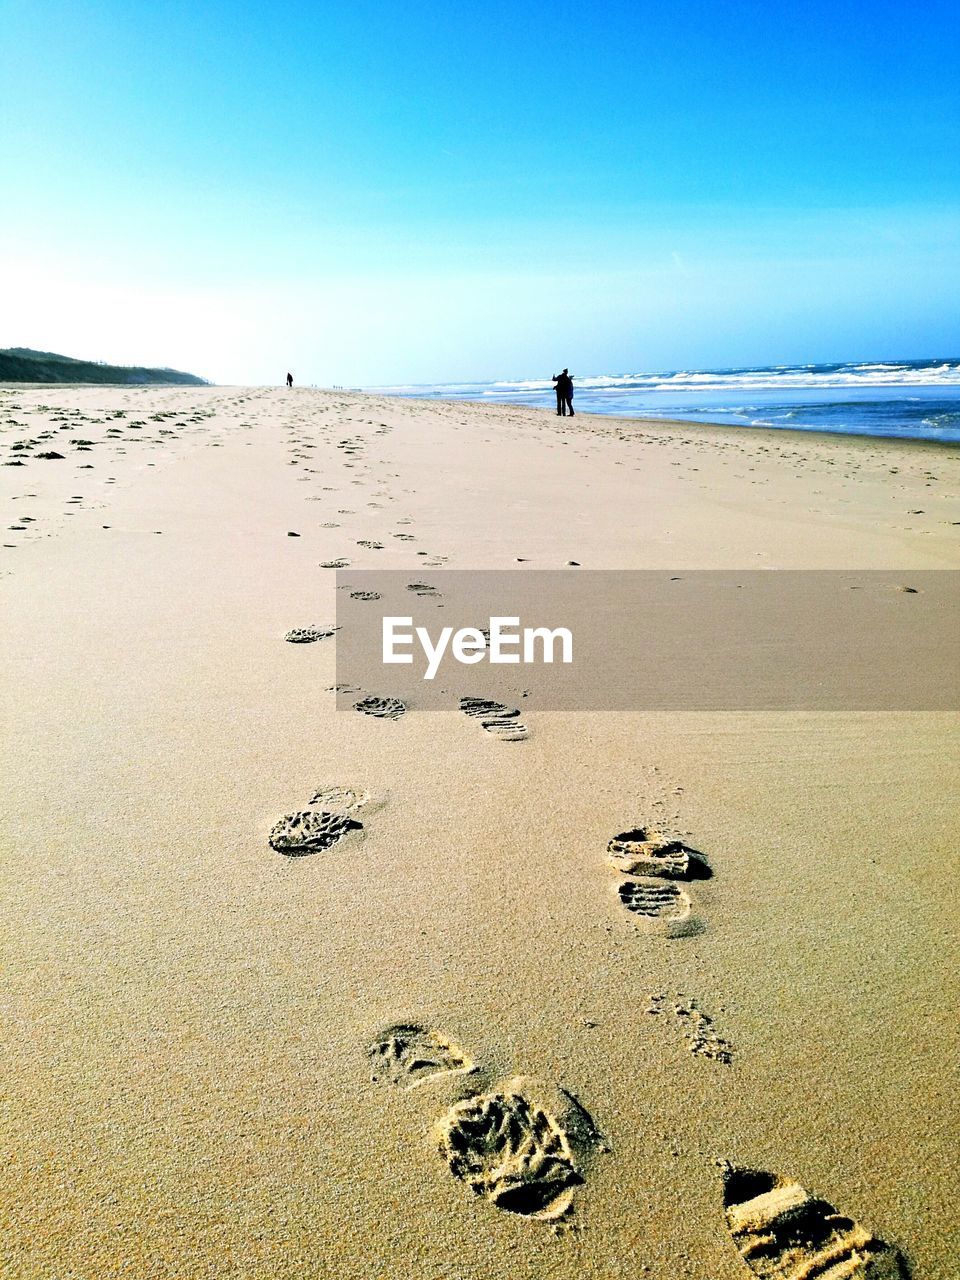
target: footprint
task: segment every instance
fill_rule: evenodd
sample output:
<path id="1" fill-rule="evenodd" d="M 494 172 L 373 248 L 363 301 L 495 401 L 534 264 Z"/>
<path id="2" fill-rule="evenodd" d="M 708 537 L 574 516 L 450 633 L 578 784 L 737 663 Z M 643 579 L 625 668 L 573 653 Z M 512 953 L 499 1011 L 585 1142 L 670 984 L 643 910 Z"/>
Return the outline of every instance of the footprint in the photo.
<path id="1" fill-rule="evenodd" d="M 392 1084 L 409 1089 L 442 1076 L 457 1074 L 468 1074 L 475 1069 L 474 1063 L 462 1049 L 434 1031 L 415 1023 L 402 1023 L 389 1026 L 370 1045 L 367 1052 L 372 1065 L 372 1080 L 386 1079 Z"/>
<path id="2" fill-rule="evenodd" d="M 352 833 L 363 832 L 363 824 L 345 813 L 309 809 L 284 816 L 276 822 L 269 835 L 269 844 L 276 851 L 288 857 L 300 857 L 316 853 L 331 848 Z"/>
<path id="3" fill-rule="evenodd" d="M 461 697 L 460 708 L 464 714 L 480 720 L 483 728 L 500 741 L 516 741 L 528 737 L 528 729 L 520 719 L 520 711 L 491 700 L 473 697 Z"/>
<path id="4" fill-rule="evenodd" d="M 301 628 L 294 628 L 285 633 L 284 640 L 290 643 L 302 644 L 315 642 L 333 636 L 339 628 L 335 626 L 309 626 Z"/>
<path id="5" fill-rule="evenodd" d="M 686 877 L 689 865 L 688 855 L 680 842 L 672 841 L 653 829 L 643 827 L 618 834 L 609 841 L 607 849 L 608 859 L 617 870 L 625 874 L 635 874 L 672 879 Z"/>
<path id="6" fill-rule="evenodd" d="M 434 587 L 429 584 L 418 581 L 407 585 L 407 590 L 412 592 L 420 597 L 439 597 L 441 593 Z"/>
<path id="7" fill-rule="evenodd" d="M 723 1184 L 724 1206 L 728 1229 L 748 1269 L 764 1280 L 902 1280 L 907 1275 L 898 1252 L 870 1234 L 863 1226 L 840 1214 L 827 1201 L 813 1197 L 798 1183 L 768 1172 L 739 1168 L 724 1162 Z"/>
<path id="8" fill-rule="evenodd" d="M 349 566 L 350 562 L 347 558 L 341 557 L 335 559 L 321 562 L 319 566 L 328 569 L 341 569 Z"/>
<path id="9" fill-rule="evenodd" d="M 354 600 L 363 601 L 375 601 L 381 599 L 381 595 L 379 592 L 367 590 L 358 590 L 350 592 L 350 598 Z"/>
<path id="10" fill-rule="evenodd" d="M 525 1077 L 518 1077 L 456 1103 L 438 1123 L 439 1148 L 452 1173 L 478 1195 L 488 1198 L 496 1207 L 531 1218 L 554 1222 L 569 1214 L 576 1188 L 584 1183 L 583 1160 L 590 1147 L 602 1147 L 603 1141 L 590 1117 L 574 1098 L 561 1090 L 547 1090 L 550 1100 L 544 1098 L 544 1087 Z"/>
<path id="11" fill-rule="evenodd" d="M 692 902 L 690 896 L 677 884 L 652 878 L 637 878 L 622 882 L 617 889 L 619 898 L 628 911 L 637 915 L 640 923 L 649 929 L 664 933 L 668 936 L 683 936 L 697 930 L 692 917 Z"/>
<path id="12" fill-rule="evenodd" d="M 621 873 L 672 879 L 709 878 L 710 872 L 704 857 L 677 840 L 651 827 L 641 827 L 615 835 L 609 842 L 607 849 L 608 859 L 612 866 Z"/>
<path id="13" fill-rule="evenodd" d="M 696 999 L 687 997 L 679 992 L 672 1004 L 665 1004 L 667 998 L 665 993 L 655 993 L 650 995 L 646 1014 L 653 1016 L 671 1015 L 677 1026 L 681 1028 L 688 1050 L 695 1055 L 728 1065 L 732 1062 L 733 1053 L 730 1043 L 716 1028 L 713 1018 L 701 1009 Z"/>
<path id="14" fill-rule="evenodd" d="M 371 804 L 372 798 L 369 792 L 361 789 L 345 786 L 334 785 L 319 789 L 311 799 L 310 804 L 324 810 L 336 813 L 352 813 Z"/>
<path id="15" fill-rule="evenodd" d="M 366 1049 L 372 1077 L 409 1091 L 433 1082 L 454 1081 L 446 1096 L 460 1097 L 434 1124 L 440 1152 L 454 1176 L 501 1209 L 558 1225 L 571 1211 L 574 1192 L 584 1181 L 584 1172 L 594 1154 L 611 1149 L 587 1111 L 570 1092 L 524 1075 L 482 1086 L 462 1083 L 462 1077 L 484 1075 L 470 1053 L 440 1033 L 420 1023 L 407 1022 L 388 1025 Z"/>
<path id="16" fill-rule="evenodd" d="M 368 549 L 378 549 L 376 550 L 384 549 L 384 545 L 382 542 L 371 540 L 361 540 L 357 542 L 358 546 Z"/>
<path id="17" fill-rule="evenodd" d="M 354 709 L 360 713 L 379 718 L 396 720 L 401 717 L 407 709 L 405 704 L 399 699 L 391 697 L 372 696 L 364 698 L 354 704 Z"/>

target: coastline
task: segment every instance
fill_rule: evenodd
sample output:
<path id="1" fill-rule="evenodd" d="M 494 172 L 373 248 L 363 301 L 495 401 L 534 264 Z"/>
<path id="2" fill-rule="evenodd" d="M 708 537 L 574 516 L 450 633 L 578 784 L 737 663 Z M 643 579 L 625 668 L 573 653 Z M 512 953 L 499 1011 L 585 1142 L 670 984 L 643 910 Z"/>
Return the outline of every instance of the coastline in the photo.
<path id="1" fill-rule="evenodd" d="M 500 742 L 455 709 L 386 721 L 334 709 L 335 640 L 286 645 L 286 631 L 336 618 L 336 558 L 425 578 L 443 568 L 856 568 L 910 570 L 958 567 L 960 448 L 915 441 L 580 415 L 565 422 L 549 410 L 296 389 L 16 386 L 1 444 L 52 433 L 0 476 L 11 524 L 0 564 L 6 739 L 0 805 L 8 816 L 0 875 L 6 981 L 2 1002 L 8 1074 L 0 1270 L 11 1275 L 245 1280 L 583 1277 L 740 1278 L 748 1275 L 724 1225 L 719 1159 L 793 1177 L 904 1252 L 918 1280 L 952 1280 L 959 1258 L 955 1177 L 957 948 L 955 936 L 960 716 L 943 713 L 540 713 L 526 741 Z M 605 1141 L 584 1168 L 570 1231 L 500 1210 L 453 1177 L 438 1153 L 437 1124 L 464 1081 L 401 1087 L 370 1079 L 369 1045 L 396 1023 L 419 1023 L 463 1047 L 484 1083 L 530 1075 L 567 1090 L 588 1110 Z M 714 876 L 688 886 L 701 928 L 683 937 L 652 935 L 623 906 L 607 856 L 609 839 L 647 822 L 671 828 L 708 857 Z M 369 790 L 362 842 L 290 859 L 268 845 L 274 823 L 332 784 Z M 690 1046 L 691 1001 L 729 1049 L 729 1063 Z"/>
<path id="2" fill-rule="evenodd" d="M 875 435 L 794 427 L 748 426 L 742 424 L 660 417 L 626 416 L 593 413 L 576 409 L 574 421 L 581 419 L 599 424 L 614 424 L 622 429 L 637 425 L 651 430 L 661 426 L 679 430 L 718 432 L 728 435 L 744 435 L 748 437 L 768 437 L 773 440 L 783 437 L 815 438 L 847 443 L 859 441 L 867 445 L 884 443 L 907 447 L 914 445 L 950 450 L 960 450 L 960 443 L 953 441 L 884 435 Z M 518 410 L 552 418 L 557 416 L 554 410 L 545 406 L 529 406 L 518 403 L 497 402 L 436 397 L 423 399 L 404 396 L 382 398 L 399 399 L 426 407 L 440 403 L 450 405 L 470 404 L 481 408 Z M 358 395 L 374 395 L 370 392 L 352 392 Z"/>
<path id="3" fill-rule="evenodd" d="M 848 432 L 812 428 L 757 426 L 717 421 L 682 419 L 656 416 L 600 414 L 577 409 L 574 417 L 621 426 L 669 427 L 681 430 L 720 431 L 729 435 L 746 432 L 749 436 L 768 435 L 774 438 L 783 436 L 814 437 L 848 442 L 861 441 L 868 444 L 882 442 L 906 446 L 916 444 L 946 449 L 960 449 L 960 441 Z M 547 406 L 532 406 L 517 402 L 458 399 L 454 397 L 421 397 L 388 395 L 368 390 L 352 390 L 336 391 L 328 387 L 311 386 L 296 389 L 322 395 L 367 397 L 379 401 L 401 400 L 428 408 L 434 404 L 458 405 L 467 404 L 490 410 L 508 409 L 555 417 L 554 411 Z M 106 391 L 165 390 L 182 387 L 186 384 L 122 384 L 5 382 L 0 379 L 0 391 L 13 392 L 23 389 L 32 394 L 54 386 L 68 392 L 94 388 Z M 207 382 L 202 387 L 212 391 L 265 391 L 273 389 L 271 384 L 236 385 Z"/>
<path id="4" fill-rule="evenodd" d="M 580 375 L 576 380 L 576 411 L 621 418 L 649 418 L 739 426 L 911 439 L 939 440 L 960 445 L 960 362 L 954 358 L 920 360 L 791 365 L 627 374 Z M 465 383 L 448 382 L 424 386 L 367 387 L 362 390 L 425 400 L 444 399 L 554 409 L 551 380 L 526 379 Z"/>

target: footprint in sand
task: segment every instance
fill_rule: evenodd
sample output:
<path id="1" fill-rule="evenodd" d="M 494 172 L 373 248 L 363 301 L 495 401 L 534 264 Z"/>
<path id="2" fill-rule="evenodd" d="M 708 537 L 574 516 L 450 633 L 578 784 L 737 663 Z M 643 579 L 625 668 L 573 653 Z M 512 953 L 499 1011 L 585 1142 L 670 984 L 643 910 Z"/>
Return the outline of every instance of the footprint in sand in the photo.
<path id="1" fill-rule="evenodd" d="M 354 704 L 354 710 L 366 715 L 377 718 L 395 720 L 400 718 L 406 711 L 406 704 L 397 698 L 372 695 L 360 700 Z"/>
<path id="2" fill-rule="evenodd" d="M 710 878 L 712 874 L 704 856 L 683 843 L 651 827 L 641 827 L 615 835 L 608 843 L 608 859 L 612 866 L 622 874 L 674 879 Z"/>
<path id="3" fill-rule="evenodd" d="M 474 1063 L 462 1049 L 434 1031 L 415 1023 L 393 1024 L 379 1034 L 368 1048 L 368 1056 L 371 1062 L 371 1078 L 375 1081 L 385 1079 L 394 1085 L 409 1089 L 442 1076 L 468 1074 L 475 1069 Z"/>
<path id="4" fill-rule="evenodd" d="M 623 881 L 617 888 L 618 895 L 625 908 L 638 917 L 638 922 L 651 931 L 662 933 L 669 937 L 685 936 L 698 930 L 698 925 L 692 915 L 692 901 L 688 893 L 677 884 L 653 878 L 636 878 Z"/>
<path id="5" fill-rule="evenodd" d="M 327 569 L 341 569 L 349 566 L 350 562 L 347 558 L 339 557 L 335 559 L 321 562 L 318 566 Z"/>
<path id="6" fill-rule="evenodd" d="M 830 1203 L 812 1196 L 796 1182 L 767 1172 L 736 1167 L 724 1162 L 723 1183 L 724 1208 L 728 1228 L 746 1266 L 762 1280 L 902 1280 L 908 1275 L 899 1253 L 869 1233 L 862 1225 L 839 1213 Z"/>
<path id="7" fill-rule="evenodd" d="M 379 592 L 367 590 L 359 590 L 350 592 L 350 598 L 359 601 L 375 601 L 381 599 L 381 595 Z"/>
<path id="8" fill-rule="evenodd" d="M 288 857 L 299 857 L 314 854 L 331 848 L 353 834 L 358 835 L 363 832 L 363 824 L 346 813 L 339 813 L 318 809 L 309 809 L 283 816 L 276 822 L 269 835 L 269 844 L 276 851 Z"/>
<path id="9" fill-rule="evenodd" d="M 429 584 L 419 581 L 408 584 L 406 589 L 420 597 L 434 597 L 439 598 L 441 594 L 437 589 Z"/>
<path id="10" fill-rule="evenodd" d="M 570 1215 L 576 1188 L 585 1182 L 584 1171 L 591 1153 L 606 1146 L 592 1119 L 571 1094 L 526 1077 L 516 1077 L 456 1103 L 437 1124 L 440 1152 L 454 1176 L 464 1182 L 474 1194 L 484 1197 L 500 1209 L 543 1221 L 558 1222 Z"/>
<path id="11" fill-rule="evenodd" d="M 492 700 L 474 697 L 461 697 L 460 702 L 460 710 L 469 717 L 479 719 L 483 729 L 499 741 L 517 741 L 525 739 L 530 731 L 520 719 L 520 709 L 511 708 Z"/>
<path id="12" fill-rule="evenodd" d="M 294 628 L 285 633 L 284 640 L 290 643 L 301 644 L 312 643 L 333 636 L 339 628 L 335 626 L 309 626 L 300 628 Z"/>
<path id="13" fill-rule="evenodd" d="M 351 814 L 363 808 L 379 807 L 382 800 L 375 802 L 370 793 L 362 789 L 348 786 L 331 785 L 318 789 L 310 800 L 310 805 L 336 813 Z"/>
<path id="14" fill-rule="evenodd" d="M 682 1032 L 689 1051 L 694 1055 L 727 1065 L 731 1064 L 733 1055 L 730 1043 L 717 1029 L 713 1017 L 700 1009 L 698 1001 L 679 992 L 672 1002 L 667 1003 L 667 994 L 662 992 L 650 994 L 646 1015 L 673 1021 Z"/>
<path id="15" fill-rule="evenodd" d="M 609 1148 L 589 1114 L 569 1092 L 523 1075 L 476 1090 L 452 1104 L 434 1125 L 440 1152 L 453 1176 L 500 1209 L 556 1224 L 570 1216 L 575 1189 L 583 1183 L 591 1155 Z M 378 1035 L 367 1049 L 373 1077 L 404 1089 L 478 1075 L 480 1070 L 468 1052 L 436 1031 L 416 1023 L 393 1024 Z"/>
<path id="16" fill-rule="evenodd" d="M 654 825 L 644 825 L 619 833 L 610 839 L 607 846 L 607 860 L 616 873 L 625 878 L 616 887 L 619 900 L 644 928 L 671 937 L 681 937 L 700 932 L 704 926 L 693 914 L 693 900 L 687 889 L 675 882 L 710 878 L 713 873 L 704 855 Z"/>
<path id="17" fill-rule="evenodd" d="M 376 550 L 384 549 L 384 544 L 381 542 L 373 540 L 361 540 L 356 543 L 359 546 L 366 549 L 378 549 Z"/>

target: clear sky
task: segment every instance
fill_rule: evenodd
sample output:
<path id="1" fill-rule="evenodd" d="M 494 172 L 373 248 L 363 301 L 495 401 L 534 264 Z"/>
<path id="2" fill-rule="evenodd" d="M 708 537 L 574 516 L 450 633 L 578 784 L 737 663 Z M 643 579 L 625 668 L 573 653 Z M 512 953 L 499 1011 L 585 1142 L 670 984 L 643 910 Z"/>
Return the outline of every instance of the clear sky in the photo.
<path id="1" fill-rule="evenodd" d="M 277 382 L 290 368 L 300 383 L 378 384 L 547 375 L 561 363 L 589 373 L 829 360 L 960 355 L 960 26 L 956 0 L 911 5 L 861 0 L 712 0 L 480 1 L 372 0 L 0 0 L 0 346 L 26 345 L 87 358 L 178 366 L 222 382 Z"/>

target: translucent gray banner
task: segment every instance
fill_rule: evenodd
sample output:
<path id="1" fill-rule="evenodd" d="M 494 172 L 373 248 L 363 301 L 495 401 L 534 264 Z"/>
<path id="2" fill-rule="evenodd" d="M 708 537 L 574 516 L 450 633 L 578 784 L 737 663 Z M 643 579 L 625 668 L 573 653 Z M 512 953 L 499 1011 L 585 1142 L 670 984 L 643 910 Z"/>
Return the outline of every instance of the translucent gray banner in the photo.
<path id="1" fill-rule="evenodd" d="M 430 571 L 421 578 L 408 571 L 342 570 L 337 572 L 337 706 L 351 707 L 364 700 L 375 715 L 381 700 L 395 699 L 412 709 L 449 709 L 470 698 L 506 706 L 558 710 L 960 710 L 960 571 Z"/>

